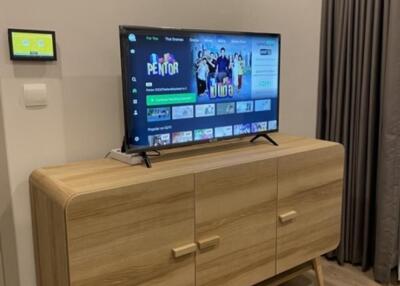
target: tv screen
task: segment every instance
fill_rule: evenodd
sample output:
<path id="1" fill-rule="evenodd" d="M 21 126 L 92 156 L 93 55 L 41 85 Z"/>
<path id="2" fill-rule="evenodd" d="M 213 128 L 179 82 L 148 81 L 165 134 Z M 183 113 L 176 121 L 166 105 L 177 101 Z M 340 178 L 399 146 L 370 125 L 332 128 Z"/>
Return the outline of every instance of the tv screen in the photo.
<path id="1" fill-rule="evenodd" d="M 25 30 L 19 29 L 8 29 L 9 44 L 10 52 L 10 58 L 13 60 L 34 60 L 51 61 L 56 60 L 56 53 L 55 32 L 53 31 Z"/>
<path id="2" fill-rule="evenodd" d="M 149 28 L 120 26 L 120 35 L 125 123 L 125 141 L 126 151 L 131 153 L 213 141 L 277 131 L 278 127 L 279 95 L 280 39 L 279 34 L 187 30 L 164 28 Z"/>

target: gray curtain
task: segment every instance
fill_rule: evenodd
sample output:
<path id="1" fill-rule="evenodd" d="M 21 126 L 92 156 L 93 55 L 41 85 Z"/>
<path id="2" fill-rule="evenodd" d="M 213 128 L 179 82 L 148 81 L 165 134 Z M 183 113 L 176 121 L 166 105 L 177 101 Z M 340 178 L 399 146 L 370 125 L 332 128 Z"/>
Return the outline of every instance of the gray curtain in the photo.
<path id="1" fill-rule="evenodd" d="M 340 263 L 348 262 L 362 266 L 365 271 L 373 265 L 376 280 L 386 283 L 390 280 L 391 269 L 396 266 L 399 251 L 400 181 L 400 0 L 323 0 L 318 115 L 317 137 L 325 139 L 343 143 L 346 149 L 345 179 L 343 207 L 342 240 L 337 250 L 328 256 L 337 258 Z"/>

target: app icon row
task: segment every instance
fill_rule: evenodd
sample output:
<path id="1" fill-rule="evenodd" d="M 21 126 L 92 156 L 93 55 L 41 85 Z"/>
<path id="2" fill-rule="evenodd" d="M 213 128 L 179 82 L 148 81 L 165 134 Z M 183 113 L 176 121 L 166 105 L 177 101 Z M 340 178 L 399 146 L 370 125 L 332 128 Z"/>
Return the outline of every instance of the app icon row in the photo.
<path id="1" fill-rule="evenodd" d="M 261 100 L 256 100 L 232 102 L 221 103 L 213 104 L 182 105 L 170 107 L 156 107 L 147 109 L 147 122 L 153 122 L 184 119 L 196 118 L 234 114 L 238 114 L 252 112 L 267 111 L 271 110 L 271 99 L 259 99 Z"/>
<path id="2" fill-rule="evenodd" d="M 169 133 L 157 134 L 148 136 L 148 142 L 150 146 L 163 146 L 171 144 L 185 143 L 187 142 L 207 140 L 240 135 L 250 134 L 260 132 L 268 131 L 277 129 L 277 120 L 272 120 L 270 121 L 265 121 L 242 124 L 214 127 L 216 128 L 209 128 L 181 131 Z"/>

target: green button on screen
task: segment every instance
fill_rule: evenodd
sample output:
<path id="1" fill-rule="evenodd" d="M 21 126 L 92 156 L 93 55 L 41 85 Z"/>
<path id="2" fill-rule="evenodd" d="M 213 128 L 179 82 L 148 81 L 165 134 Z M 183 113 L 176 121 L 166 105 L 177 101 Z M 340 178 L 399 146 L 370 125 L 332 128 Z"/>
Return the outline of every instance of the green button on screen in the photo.
<path id="1" fill-rule="evenodd" d="M 171 94 L 151 95 L 147 95 L 146 100 L 147 106 L 171 105 L 179 104 L 194 103 L 195 103 L 197 98 L 195 93 L 179 93 L 177 94 Z"/>

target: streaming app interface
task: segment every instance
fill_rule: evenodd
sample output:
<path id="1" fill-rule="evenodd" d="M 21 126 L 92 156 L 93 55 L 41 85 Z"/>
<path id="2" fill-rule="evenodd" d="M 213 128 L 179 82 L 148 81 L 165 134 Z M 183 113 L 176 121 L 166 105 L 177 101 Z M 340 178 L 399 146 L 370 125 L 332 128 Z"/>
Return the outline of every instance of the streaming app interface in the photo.
<path id="1" fill-rule="evenodd" d="M 167 34 L 154 31 L 132 31 L 123 36 L 124 48 L 125 72 L 127 92 L 125 96 L 126 104 L 128 136 L 129 147 L 135 149 L 201 141 L 276 130 L 278 117 L 279 38 L 275 36 L 266 36 L 234 34 L 186 33 Z"/>

